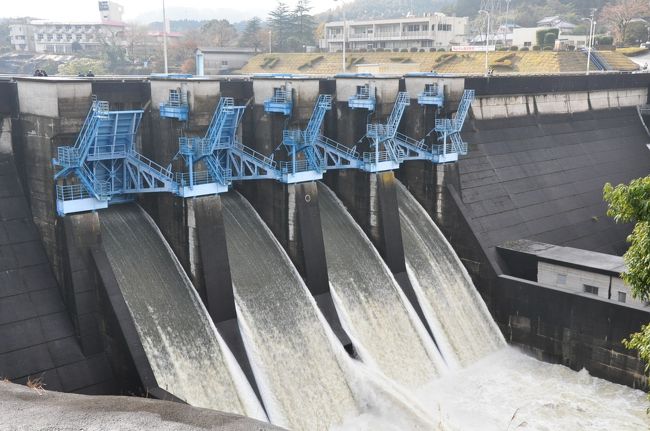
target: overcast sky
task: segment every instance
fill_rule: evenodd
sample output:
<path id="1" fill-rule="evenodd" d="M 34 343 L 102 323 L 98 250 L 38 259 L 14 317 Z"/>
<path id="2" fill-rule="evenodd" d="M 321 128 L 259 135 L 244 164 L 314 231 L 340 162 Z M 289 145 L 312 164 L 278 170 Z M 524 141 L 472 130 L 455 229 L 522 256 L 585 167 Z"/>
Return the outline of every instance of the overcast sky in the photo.
<path id="1" fill-rule="evenodd" d="M 98 21 L 99 17 L 97 0 L 0 0 L 0 17 L 11 17 L 32 16 L 43 19 L 62 21 Z M 254 16 L 265 18 L 269 10 L 275 8 L 276 2 L 272 0 L 239 0 L 235 1 L 215 0 L 165 0 L 166 6 L 171 13 L 171 18 L 177 18 L 185 12 L 185 18 L 191 18 L 204 17 L 204 19 L 217 18 L 225 18 L 233 20 L 245 19 Z M 142 20 L 147 21 L 156 16 L 156 12 L 162 10 L 162 0 L 120 0 L 116 1 L 125 7 L 124 21 Z M 312 0 L 313 12 L 320 12 L 336 6 L 335 0 Z M 295 0 L 285 0 L 291 6 L 295 5 Z M 162 21 L 162 11 L 158 14 Z"/>

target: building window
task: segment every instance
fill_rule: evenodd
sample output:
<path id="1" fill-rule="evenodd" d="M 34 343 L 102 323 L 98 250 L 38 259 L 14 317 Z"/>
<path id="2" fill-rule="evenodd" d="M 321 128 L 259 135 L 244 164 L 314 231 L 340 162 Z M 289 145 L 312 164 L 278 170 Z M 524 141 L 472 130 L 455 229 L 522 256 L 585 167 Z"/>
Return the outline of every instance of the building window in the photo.
<path id="1" fill-rule="evenodd" d="M 557 285 L 566 285 L 567 276 L 564 274 L 557 274 L 557 279 L 556 281 Z"/>
<path id="2" fill-rule="evenodd" d="M 413 32 L 420 31 L 420 25 L 418 24 L 409 24 L 408 26 L 407 24 L 407 29 L 405 29 L 409 32 Z"/>
<path id="3" fill-rule="evenodd" d="M 596 295 L 598 295 L 599 288 L 595 286 L 585 284 L 584 287 L 584 292 Z"/>
<path id="4" fill-rule="evenodd" d="M 433 45 L 433 41 L 431 40 L 422 40 L 421 43 L 421 47 L 432 47 Z"/>
<path id="5" fill-rule="evenodd" d="M 228 60 L 222 60 L 221 63 L 222 66 L 228 66 Z"/>
<path id="6" fill-rule="evenodd" d="M 532 44 L 532 42 L 524 42 L 524 46 L 526 47 L 530 47 Z"/>
<path id="7" fill-rule="evenodd" d="M 439 23 L 438 26 L 438 31 L 450 31 L 452 30 L 452 26 L 451 24 L 447 24 Z"/>
<path id="8" fill-rule="evenodd" d="M 619 290 L 618 295 L 618 302 L 626 303 L 626 292 L 620 292 Z"/>

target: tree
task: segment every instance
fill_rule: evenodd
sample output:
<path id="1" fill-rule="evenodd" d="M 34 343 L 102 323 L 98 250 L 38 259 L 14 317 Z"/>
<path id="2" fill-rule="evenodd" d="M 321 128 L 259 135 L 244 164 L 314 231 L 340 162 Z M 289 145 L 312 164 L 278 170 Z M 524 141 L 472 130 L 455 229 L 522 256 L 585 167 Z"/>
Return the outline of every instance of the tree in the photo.
<path id="1" fill-rule="evenodd" d="M 630 23 L 626 31 L 626 37 L 624 41 L 625 45 L 637 45 L 637 47 L 640 42 L 644 42 L 648 40 L 648 22 L 639 20 L 640 21 L 634 21 Z"/>
<path id="2" fill-rule="evenodd" d="M 643 178 L 632 180 L 629 185 L 619 185 L 615 187 L 608 183 L 604 187 L 604 198 L 608 203 L 608 209 L 607 214 L 617 222 L 631 222 L 636 224 L 627 239 L 631 246 L 623 256 L 627 269 L 622 275 L 623 280 L 630 286 L 633 296 L 644 301 L 650 301 L 650 175 Z M 650 324 L 642 326 L 640 332 L 631 335 L 629 339 L 622 341 L 627 348 L 638 350 L 640 356 L 646 363 L 645 373 L 650 372 Z"/>
<path id="3" fill-rule="evenodd" d="M 650 3 L 646 0 L 618 0 L 617 2 L 608 4 L 604 6 L 600 14 L 599 20 L 608 26 L 613 35 L 617 44 L 623 44 L 626 39 L 628 27 L 633 20 L 650 14 Z"/>
<path id="4" fill-rule="evenodd" d="M 204 24 L 200 29 L 200 31 L 205 41 L 212 46 L 230 46 L 237 40 L 237 30 L 228 20 L 222 19 L 220 20 L 211 20 Z"/>
<path id="5" fill-rule="evenodd" d="M 240 40 L 240 44 L 241 46 L 254 48 L 256 53 L 263 46 L 264 38 L 261 21 L 257 16 L 248 21 L 245 28 Z"/>
<path id="6" fill-rule="evenodd" d="M 309 0 L 298 0 L 297 4 L 292 13 L 293 29 L 293 39 L 295 40 L 293 48 L 294 51 L 300 50 L 301 52 L 303 46 L 314 45 L 314 35 L 317 25 L 310 13 L 312 8 L 310 5 Z"/>
<path id="7" fill-rule="evenodd" d="M 104 62 L 100 60 L 85 58 L 77 58 L 79 59 L 74 59 L 58 66 L 58 75 L 72 75 L 76 76 L 80 73 L 86 74 L 91 69 L 95 75 L 102 75 L 107 73 Z"/>
<path id="8" fill-rule="evenodd" d="M 275 51 L 283 52 L 287 50 L 288 44 L 288 40 L 291 35 L 292 29 L 292 16 L 290 13 L 289 7 L 281 1 L 278 1 L 277 7 L 269 13 L 268 21 L 268 25 L 272 32 L 272 44 Z"/>

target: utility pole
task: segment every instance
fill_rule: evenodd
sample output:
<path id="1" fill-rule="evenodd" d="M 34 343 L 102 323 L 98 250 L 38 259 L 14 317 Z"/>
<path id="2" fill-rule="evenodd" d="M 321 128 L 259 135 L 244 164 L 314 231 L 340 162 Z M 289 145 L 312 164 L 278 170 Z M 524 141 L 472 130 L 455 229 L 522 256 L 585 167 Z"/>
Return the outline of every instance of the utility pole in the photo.
<path id="1" fill-rule="evenodd" d="M 479 10 L 479 14 L 485 14 L 487 19 L 486 37 L 485 46 L 485 76 L 489 76 L 488 59 L 488 47 L 490 31 L 490 15 L 489 11 L 485 10 Z"/>
<path id="2" fill-rule="evenodd" d="M 345 8 L 345 4 L 343 0 L 334 0 L 335 2 L 340 1 L 341 1 L 342 5 L 343 21 L 343 37 L 342 58 L 342 70 L 344 74 L 346 71 L 346 33 L 347 35 L 346 28 L 346 21 Z"/>

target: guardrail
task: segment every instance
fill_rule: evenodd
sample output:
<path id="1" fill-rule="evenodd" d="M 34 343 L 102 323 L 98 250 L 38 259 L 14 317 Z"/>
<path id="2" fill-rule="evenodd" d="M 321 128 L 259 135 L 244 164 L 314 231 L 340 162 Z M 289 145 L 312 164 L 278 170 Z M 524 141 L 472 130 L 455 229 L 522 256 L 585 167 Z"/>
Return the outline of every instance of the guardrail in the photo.
<path id="1" fill-rule="evenodd" d="M 321 135 L 318 138 L 318 143 L 319 143 L 332 149 L 337 152 L 342 153 L 346 155 L 351 158 L 359 159 L 359 153 L 353 148 L 348 147 L 341 144 L 331 139 Z"/>
<path id="2" fill-rule="evenodd" d="M 63 201 L 91 198 L 91 195 L 83 184 L 72 184 L 70 185 L 57 185 L 56 188 L 57 199 Z"/>
<path id="3" fill-rule="evenodd" d="M 132 150 L 129 155 L 139 163 L 144 166 L 148 168 L 148 170 L 153 172 L 164 180 L 171 181 L 173 180 L 173 176 L 172 171 L 162 166 L 142 155 Z"/>
<path id="4" fill-rule="evenodd" d="M 317 169 L 307 160 L 297 160 L 293 161 L 281 161 L 279 164 L 281 173 L 286 174 L 296 173 L 303 172 L 311 171 Z"/>
<path id="5" fill-rule="evenodd" d="M 256 151 L 237 142 L 233 146 L 234 149 L 245 155 L 254 159 L 262 165 L 266 165 L 268 169 L 272 169 L 275 170 L 277 166 L 277 162 L 270 158 Z"/>
<path id="6" fill-rule="evenodd" d="M 421 151 L 426 151 L 428 148 L 423 139 L 419 141 L 398 132 L 395 135 L 395 139 L 401 143 L 403 143 L 407 145 L 415 148 Z"/>
<path id="7" fill-rule="evenodd" d="M 363 163 L 378 163 L 393 160 L 389 151 L 385 151 L 363 152 Z"/>

